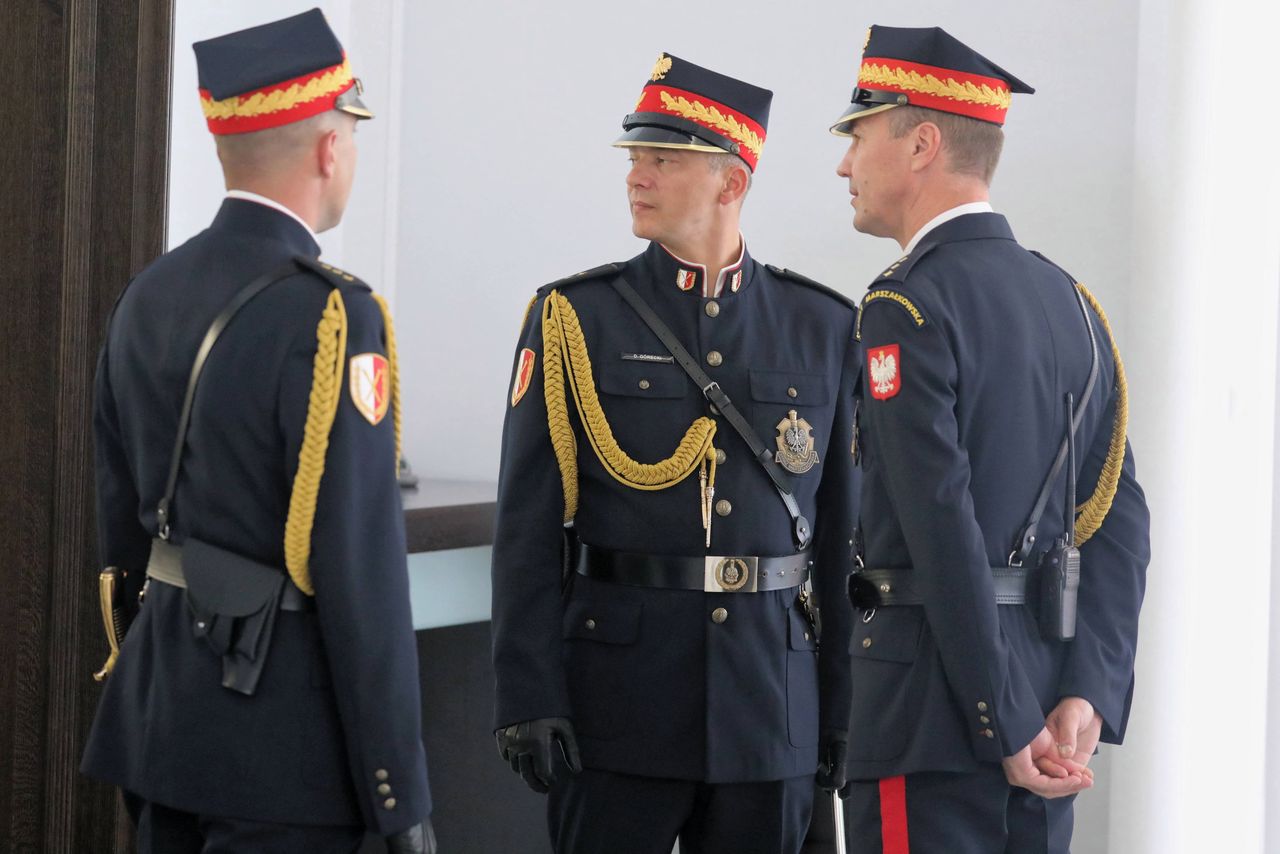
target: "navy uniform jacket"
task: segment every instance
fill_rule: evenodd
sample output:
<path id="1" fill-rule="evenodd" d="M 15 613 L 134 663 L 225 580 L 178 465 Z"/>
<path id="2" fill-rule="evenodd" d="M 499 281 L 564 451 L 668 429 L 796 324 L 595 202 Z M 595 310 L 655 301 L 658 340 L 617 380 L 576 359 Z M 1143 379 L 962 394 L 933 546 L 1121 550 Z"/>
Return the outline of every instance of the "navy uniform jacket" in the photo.
<path id="1" fill-rule="evenodd" d="M 543 387 L 542 297 L 535 302 L 518 344 L 537 353 L 532 384 L 518 404 L 508 409 L 504 432 L 493 562 L 494 657 L 497 681 L 496 726 L 556 715 L 572 719 L 586 767 L 640 775 L 719 782 L 783 779 L 815 772 L 820 718 L 818 647 L 794 589 L 743 594 L 645 588 L 574 576 L 567 596 L 561 594 L 562 487 L 548 429 Z M 851 453 L 854 376 L 854 306 L 833 292 L 774 273 L 744 252 L 736 291 L 727 283 L 718 299 L 703 298 L 701 267 L 684 268 L 657 243 L 627 264 L 623 274 L 720 385 L 767 444 L 774 446 L 778 422 L 794 409 L 811 424 L 819 463 L 803 475 L 787 475 L 803 513 L 814 526 L 814 570 L 832 655 L 822 655 L 823 722 L 843 729 L 848 714 L 847 639 L 852 610 L 844 593 L 856 510 L 856 480 Z M 580 495 L 575 531 L 586 544 L 614 550 L 679 555 L 784 555 L 796 553 L 789 516 L 770 480 L 723 417 L 713 443 L 727 455 L 716 473 L 715 498 L 733 506 L 728 516 L 713 515 L 711 549 L 705 547 L 696 474 L 666 491 L 637 491 L 615 481 L 596 458 L 575 419 Z M 698 388 L 677 364 L 627 359 L 623 355 L 669 356 L 668 352 L 604 278 L 587 278 L 560 287 L 580 317 L 602 406 L 621 448 L 641 463 L 666 459 L 694 419 L 712 413 Z M 682 268 L 698 276 L 687 293 L 676 284 Z M 704 361 L 712 349 L 723 354 L 718 368 Z M 710 620 L 716 607 L 729 612 L 722 625 Z"/>
<path id="2" fill-rule="evenodd" d="M 928 233 L 917 248 L 878 279 L 863 302 L 859 328 L 867 359 L 861 381 L 863 400 L 860 437 L 864 483 L 861 519 L 867 567 L 911 567 L 925 605 L 880 608 L 867 622 L 857 619 L 851 643 L 854 692 L 849 766 L 852 778 L 875 779 L 923 770 L 964 771 L 1015 753 L 1035 738 L 1058 699 L 1074 694 L 1090 701 L 1105 721 L 1103 740 L 1119 742 L 1125 730 L 1131 697 L 1137 624 L 1149 552 L 1149 517 L 1128 448 L 1115 501 L 1101 529 L 1082 547 L 1077 636 L 1072 643 L 1042 641 L 1034 613 L 1034 588 L 1028 605 L 995 605 L 990 567 L 1005 567 L 1066 432 L 1065 392 L 1081 397 L 1090 371 L 1090 348 L 1084 321 L 1067 275 L 1017 245 L 1004 217 L 987 213 L 959 216 Z M 1091 310 L 1098 339 L 1099 375 L 1077 435 L 1078 502 L 1091 496 L 1110 441 L 1117 397 L 1111 342 Z M 1065 476 L 1058 477 L 1036 539 L 1045 547 L 1064 531 Z M 871 363 L 898 346 L 896 377 L 870 370 Z"/>
<path id="3" fill-rule="evenodd" d="M 358 412 L 347 389 L 350 356 L 387 352 L 381 313 L 365 285 L 306 271 L 267 287 L 235 317 L 215 346 L 200 381 L 173 510 L 172 542 L 194 537 L 284 570 L 283 535 L 312 383 L 317 325 L 332 288 L 339 285 L 350 323 L 343 386 L 326 457 L 313 530 L 310 570 L 316 594 L 314 613 L 281 611 L 257 693 L 248 697 L 221 687 L 221 661 L 193 632 L 182 589 L 153 582 L 105 688 L 83 761 L 83 772 L 168 806 L 196 813 L 279 823 L 363 825 L 386 836 L 419 822 L 431 809 L 421 737 L 418 668 L 408 595 L 403 515 L 397 482 L 394 425 L 390 413 L 375 427 Z M 145 570 L 188 376 L 196 351 L 211 321 L 243 285 L 297 256 L 317 257 L 319 248 L 301 225 L 282 213 L 249 201 L 226 200 L 211 227 L 153 263 L 125 291 L 111 323 L 97 370 L 94 419 L 99 534 L 103 561 L 137 574 Z"/>

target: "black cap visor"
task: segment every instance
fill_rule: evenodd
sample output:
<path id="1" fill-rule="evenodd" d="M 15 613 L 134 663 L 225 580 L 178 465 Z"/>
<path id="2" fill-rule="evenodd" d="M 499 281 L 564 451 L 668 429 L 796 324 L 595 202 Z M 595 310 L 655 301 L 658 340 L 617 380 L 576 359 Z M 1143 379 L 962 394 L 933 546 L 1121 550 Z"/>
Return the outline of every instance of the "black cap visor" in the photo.
<path id="1" fill-rule="evenodd" d="M 623 121 L 624 133 L 612 144 L 616 147 L 657 147 L 740 154 L 739 144 L 691 121 L 659 113 L 634 113 L 627 116 Z"/>
<path id="2" fill-rule="evenodd" d="M 358 119 L 371 119 L 375 116 L 359 97 L 363 90 L 362 84 L 357 77 L 352 86 L 338 96 L 334 105 L 334 109 L 354 116 Z"/>
<path id="3" fill-rule="evenodd" d="M 838 118 L 828 129 L 834 135 L 848 137 L 852 135 L 852 125 L 856 120 L 900 106 L 907 106 L 910 102 L 908 96 L 902 93 L 855 88 L 850 104 L 845 107 Z"/>

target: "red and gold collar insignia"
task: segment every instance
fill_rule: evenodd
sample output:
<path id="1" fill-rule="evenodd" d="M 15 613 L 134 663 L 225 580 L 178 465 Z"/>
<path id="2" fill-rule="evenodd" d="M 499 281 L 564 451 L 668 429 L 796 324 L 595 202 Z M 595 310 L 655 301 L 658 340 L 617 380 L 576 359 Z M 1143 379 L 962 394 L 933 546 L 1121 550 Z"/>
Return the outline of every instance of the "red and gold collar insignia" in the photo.
<path id="1" fill-rule="evenodd" d="M 695 287 L 697 279 L 697 272 L 692 270 L 683 269 L 679 269 L 677 273 L 676 282 L 678 288 L 682 291 L 690 291 Z"/>

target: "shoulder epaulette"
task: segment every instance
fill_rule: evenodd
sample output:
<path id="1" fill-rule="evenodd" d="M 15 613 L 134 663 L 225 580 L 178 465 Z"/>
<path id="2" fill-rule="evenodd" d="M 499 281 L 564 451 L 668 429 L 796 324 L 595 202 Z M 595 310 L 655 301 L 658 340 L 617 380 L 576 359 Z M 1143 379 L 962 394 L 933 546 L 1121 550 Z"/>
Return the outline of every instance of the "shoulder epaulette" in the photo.
<path id="1" fill-rule="evenodd" d="M 536 294 L 544 295 L 552 290 L 566 286 L 618 274 L 626 267 L 626 262 L 615 262 L 606 264 L 571 275 L 550 283 L 539 288 Z"/>
<path id="2" fill-rule="evenodd" d="M 296 256 L 295 260 L 304 267 L 316 273 L 327 280 L 334 286 L 341 289 L 355 287 L 371 291 L 371 287 L 356 276 L 320 260 L 303 256 Z"/>
<path id="3" fill-rule="evenodd" d="M 938 244 L 926 242 L 907 255 L 902 256 L 877 277 L 872 286 L 873 288 L 883 282 L 893 281 L 904 282 L 911 270 L 920 260 L 928 255 Z"/>
<path id="4" fill-rule="evenodd" d="M 834 289 L 813 280 L 803 275 L 789 269 L 781 268 L 771 264 L 766 264 L 765 267 L 776 276 L 792 281 L 818 291 L 846 305 L 852 309 L 857 309 L 857 303 Z"/>
<path id="5" fill-rule="evenodd" d="M 861 341 L 861 329 L 863 314 L 867 306 L 874 302 L 881 301 L 888 301 L 904 310 L 911 318 L 917 328 L 922 327 L 927 324 L 927 319 L 916 303 L 909 297 L 893 286 L 893 282 L 879 279 L 869 289 L 858 308 L 858 316 L 855 331 L 855 339 Z"/>
<path id="6" fill-rule="evenodd" d="M 1080 282 L 1073 275 L 1038 251 L 1034 250 L 1028 250 L 1037 258 L 1062 272 L 1071 282 L 1074 286 Z"/>

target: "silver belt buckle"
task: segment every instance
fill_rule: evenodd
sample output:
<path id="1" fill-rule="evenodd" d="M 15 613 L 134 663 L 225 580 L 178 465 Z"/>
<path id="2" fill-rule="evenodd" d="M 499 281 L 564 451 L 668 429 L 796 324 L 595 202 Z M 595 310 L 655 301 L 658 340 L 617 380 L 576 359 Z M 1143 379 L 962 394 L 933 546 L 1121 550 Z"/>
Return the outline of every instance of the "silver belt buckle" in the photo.
<path id="1" fill-rule="evenodd" d="M 758 586 L 759 558 L 755 556 L 717 556 L 709 555 L 704 558 L 704 592 L 713 593 L 757 592 Z"/>

